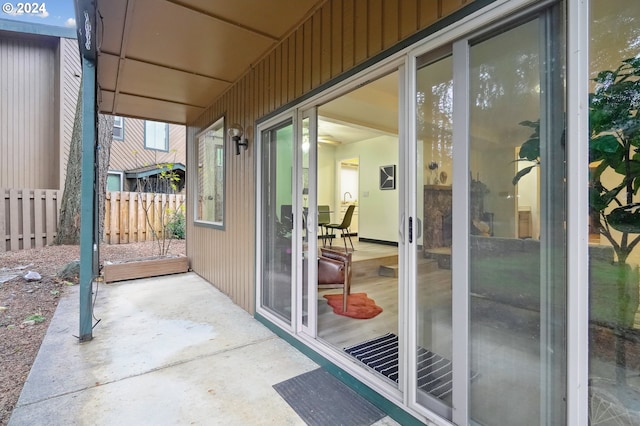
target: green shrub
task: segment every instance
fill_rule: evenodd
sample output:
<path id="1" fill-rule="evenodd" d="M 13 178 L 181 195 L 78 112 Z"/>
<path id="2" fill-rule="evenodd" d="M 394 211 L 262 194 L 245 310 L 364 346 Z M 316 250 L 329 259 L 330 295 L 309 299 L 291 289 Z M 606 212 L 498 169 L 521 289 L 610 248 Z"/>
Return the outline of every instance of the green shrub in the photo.
<path id="1" fill-rule="evenodd" d="M 178 210 L 172 213 L 167 224 L 166 229 L 169 238 L 184 239 L 186 235 L 186 221 L 184 213 L 182 210 Z"/>

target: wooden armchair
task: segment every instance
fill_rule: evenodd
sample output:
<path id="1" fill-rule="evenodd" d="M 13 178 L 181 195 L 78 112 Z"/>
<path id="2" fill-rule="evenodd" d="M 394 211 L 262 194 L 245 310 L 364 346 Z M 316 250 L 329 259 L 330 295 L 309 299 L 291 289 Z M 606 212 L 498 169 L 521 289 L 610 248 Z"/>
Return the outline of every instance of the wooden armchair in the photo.
<path id="1" fill-rule="evenodd" d="M 352 254 L 337 251 L 324 248 L 321 248 L 321 254 L 318 259 L 318 288 L 343 288 L 343 312 L 347 311 L 347 300 L 350 293 Z"/>

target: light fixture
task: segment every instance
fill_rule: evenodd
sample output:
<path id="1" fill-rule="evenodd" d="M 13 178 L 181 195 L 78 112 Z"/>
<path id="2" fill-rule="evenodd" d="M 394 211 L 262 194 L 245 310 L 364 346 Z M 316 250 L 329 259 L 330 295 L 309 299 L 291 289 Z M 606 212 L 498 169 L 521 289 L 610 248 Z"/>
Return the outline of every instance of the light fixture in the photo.
<path id="1" fill-rule="evenodd" d="M 229 136 L 235 143 L 236 156 L 240 154 L 240 146 L 243 146 L 246 151 L 248 148 L 248 139 L 242 139 L 243 133 L 243 129 L 241 125 L 237 123 L 230 126 L 227 131 Z"/>

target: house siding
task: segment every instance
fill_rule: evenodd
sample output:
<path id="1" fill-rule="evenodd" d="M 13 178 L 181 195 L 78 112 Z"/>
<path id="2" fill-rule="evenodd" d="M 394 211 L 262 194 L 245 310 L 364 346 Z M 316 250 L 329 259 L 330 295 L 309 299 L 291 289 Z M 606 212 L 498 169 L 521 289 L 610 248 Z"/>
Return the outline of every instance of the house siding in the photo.
<path id="1" fill-rule="evenodd" d="M 0 121 L 3 125 L 0 131 L 0 155 L 3 165 L 0 169 L 0 187 L 17 188 L 41 188 L 58 189 L 57 161 L 51 162 L 51 158 L 56 158 L 56 136 L 53 131 L 55 119 L 55 56 L 56 42 L 48 39 L 39 40 L 31 38 L 23 39 L 4 34 L 0 38 Z"/>
<path id="2" fill-rule="evenodd" d="M 0 31 L 0 138 L 0 188 L 62 189 L 64 184 L 65 168 L 70 143 L 80 78 L 80 62 L 76 39 Z"/>
<path id="3" fill-rule="evenodd" d="M 124 138 L 121 140 L 114 139 L 111 146 L 110 163 L 110 169 L 117 171 L 125 171 L 145 166 L 162 163 L 180 163 L 185 164 L 186 160 L 186 134 L 185 127 L 181 125 L 169 124 L 169 151 L 167 152 L 149 149 L 145 149 L 144 132 L 144 120 L 131 118 L 124 118 Z"/>
<path id="4" fill-rule="evenodd" d="M 212 283 L 247 311 L 254 313 L 255 293 L 255 194 L 256 190 L 254 132 L 256 120 L 295 100 L 366 61 L 415 33 L 456 11 L 470 1 L 454 0 L 330 0 L 271 51 L 187 128 L 187 145 L 192 147 L 197 134 L 223 115 L 226 125 L 237 122 L 246 127 L 251 147 L 237 157 L 231 148 L 226 151 L 226 197 L 224 230 L 196 226 L 193 221 L 193 204 L 187 206 L 187 251 L 193 270 Z M 188 194 L 194 194 L 197 168 L 187 167 Z M 188 148 L 187 164 L 193 164 L 195 160 L 193 149 Z"/>

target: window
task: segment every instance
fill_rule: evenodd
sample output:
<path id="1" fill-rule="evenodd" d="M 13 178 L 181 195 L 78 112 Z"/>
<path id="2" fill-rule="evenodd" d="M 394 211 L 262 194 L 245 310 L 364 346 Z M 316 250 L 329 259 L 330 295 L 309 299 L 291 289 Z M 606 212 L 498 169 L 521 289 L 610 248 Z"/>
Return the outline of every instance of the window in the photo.
<path id="1" fill-rule="evenodd" d="M 154 121 L 145 121 L 145 148 L 164 151 L 169 151 L 169 137 L 168 124 Z"/>
<path id="2" fill-rule="evenodd" d="M 122 188 L 123 180 L 123 172 L 108 172 L 106 186 L 107 184 L 107 191 L 122 191 L 123 187 Z"/>
<path id="3" fill-rule="evenodd" d="M 197 204 L 195 208 L 196 214 L 195 221 L 222 226 L 224 217 L 224 162 L 225 157 L 224 142 L 224 118 L 221 118 L 197 137 L 195 151 L 197 157 L 195 162 L 198 166 L 197 193 Z"/>
<path id="4" fill-rule="evenodd" d="M 123 140 L 124 138 L 124 121 L 123 117 L 114 116 L 113 133 L 113 139 L 118 140 Z"/>

